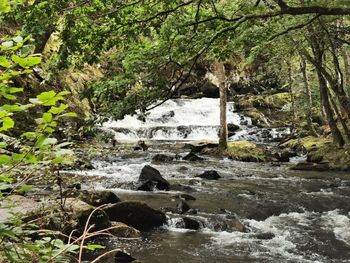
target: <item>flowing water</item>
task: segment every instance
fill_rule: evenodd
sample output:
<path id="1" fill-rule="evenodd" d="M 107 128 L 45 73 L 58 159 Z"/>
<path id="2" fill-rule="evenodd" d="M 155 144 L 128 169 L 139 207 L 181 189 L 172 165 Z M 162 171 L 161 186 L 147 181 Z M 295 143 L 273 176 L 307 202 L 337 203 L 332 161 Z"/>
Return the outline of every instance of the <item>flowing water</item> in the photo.
<path id="1" fill-rule="evenodd" d="M 111 242 L 123 247 L 135 257 L 143 262 L 350 262 L 350 175 L 345 173 L 323 172 L 305 172 L 289 170 L 290 163 L 279 164 L 259 163 L 244 163 L 216 157 L 203 156 L 206 160 L 199 162 L 192 162 L 179 159 L 169 163 L 151 164 L 151 159 L 155 154 L 164 153 L 181 157 L 190 152 L 185 143 L 189 141 L 217 141 L 219 108 L 218 99 L 200 99 L 196 100 L 172 100 L 153 110 L 146 118 L 146 122 L 139 121 L 136 116 L 127 116 L 124 120 L 108 122 L 101 128 L 113 132 L 119 142 L 135 142 L 145 139 L 151 147 L 146 152 L 134 152 L 128 149 L 115 156 L 109 156 L 108 160 L 96 158 L 94 162 L 95 169 L 83 173 L 87 176 L 97 176 L 103 178 L 94 186 L 99 189 L 109 189 L 114 191 L 124 200 L 141 200 L 157 209 L 174 208 L 179 201 L 175 196 L 181 192 L 191 194 L 196 200 L 187 203 L 198 212 L 184 215 L 201 223 L 201 229 L 196 231 L 183 228 L 183 215 L 167 212 L 168 223 L 163 227 L 144 234 L 141 239 L 129 240 L 118 239 Z M 251 120 L 234 111 L 234 105 L 230 102 L 228 110 L 228 122 L 239 125 L 240 129 L 229 140 L 245 139 L 261 143 L 272 143 L 277 138 L 288 134 L 289 129 L 260 129 L 252 125 Z M 133 190 L 141 170 L 146 164 L 150 164 L 161 172 L 171 185 L 181 185 L 181 191 L 165 191 L 147 192 Z M 216 170 L 223 177 L 216 181 L 203 180 L 194 177 L 206 170 Z M 230 222 L 241 221 L 246 227 L 246 232 L 231 231 Z"/>

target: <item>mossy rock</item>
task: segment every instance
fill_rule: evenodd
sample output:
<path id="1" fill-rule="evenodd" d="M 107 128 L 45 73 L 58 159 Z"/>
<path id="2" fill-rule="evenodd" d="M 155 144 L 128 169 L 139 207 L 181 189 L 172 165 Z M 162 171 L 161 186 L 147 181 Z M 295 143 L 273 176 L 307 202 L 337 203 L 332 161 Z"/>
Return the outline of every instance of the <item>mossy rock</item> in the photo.
<path id="1" fill-rule="evenodd" d="M 283 146 L 286 146 L 295 150 L 310 152 L 312 149 L 317 148 L 321 148 L 327 145 L 328 145 L 332 144 L 332 140 L 328 138 L 319 137 L 311 136 L 306 136 L 308 137 L 299 138 L 290 140 L 283 144 Z"/>
<path id="2" fill-rule="evenodd" d="M 250 109 L 252 110 L 248 110 L 245 114 L 252 119 L 252 123 L 260 127 L 265 127 L 269 126 L 269 125 L 266 118 L 263 113 L 262 113 L 255 109 Z"/>
<path id="3" fill-rule="evenodd" d="M 236 160 L 250 162 L 260 162 L 267 161 L 266 150 L 265 148 L 258 146 L 253 143 L 246 141 L 236 141 L 228 143 L 227 152 L 228 156 L 233 159 Z"/>
<path id="4" fill-rule="evenodd" d="M 289 93 L 288 92 L 285 92 L 281 93 L 277 93 L 272 95 L 262 96 L 260 97 L 262 98 L 257 97 L 257 99 L 253 100 L 253 106 L 258 107 L 269 108 L 282 109 L 285 104 L 291 103 L 291 97 Z"/>
<path id="5" fill-rule="evenodd" d="M 289 93 L 287 92 L 281 92 L 283 93 L 278 93 L 270 95 L 259 95 L 251 96 L 253 95 L 245 96 L 241 96 L 237 98 L 236 99 L 236 108 L 241 110 L 255 107 L 256 108 L 282 109 L 286 104 L 292 103 L 291 102 L 291 97 Z"/>
<path id="6" fill-rule="evenodd" d="M 341 170 L 348 171 L 350 168 L 350 145 L 348 144 L 343 147 L 339 147 L 333 143 L 330 138 L 320 137 L 307 136 L 307 137 L 296 139 L 290 140 L 283 145 L 291 148 L 302 151 L 308 154 L 308 159 L 309 163 L 314 163 L 327 164 L 329 170 Z"/>

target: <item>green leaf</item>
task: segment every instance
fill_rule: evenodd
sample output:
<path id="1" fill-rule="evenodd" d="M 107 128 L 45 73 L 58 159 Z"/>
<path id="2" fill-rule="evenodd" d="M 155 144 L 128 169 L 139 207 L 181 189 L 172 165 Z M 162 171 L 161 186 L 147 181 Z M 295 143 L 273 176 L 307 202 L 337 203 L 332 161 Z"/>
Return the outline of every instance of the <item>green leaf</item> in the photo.
<path id="1" fill-rule="evenodd" d="M 56 95 L 59 96 L 63 96 L 71 94 L 71 92 L 69 91 L 64 91 L 60 92 Z"/>
<path id="2" fill-rule="evenodd" d="M 23 159 L 25 155 L 23 154 L 14 153 L 12 156 L 12 159 L 16 162 L 21 162 Z"/>
<path id="3" fill-rule="evenodd" d="M 0 148 L 3 149 L 7 147 L 9 145 L 5 142 L 0 142 Z"/>
<path id="4" fill-rule="evenodd" d="M 9 164 L 11 163 L 11 159 L 10 156 L 3 154 L 1 155 L 0 156 L 0 165 Z"/>
<path id="5" fill-rule="evenodd" d="M 40 63 L 41 62 L 41 58 L 39 57 L 28 57 L 22 58 L 16 55 L 13 55 L 12 57 L 12 61 L 16 63 L 20 66 L 24 68 L 29 68 L 34 66 Z"/>
<path id="6" fill-rule="evenodd" d="M 23 38 L 23 37 L 19 35 L 20 36 L 16 36 L 15 38 L 12 39 L 17 43 L 22 43 L 24 39 Z"/>
<path id="7" fill-rule="evenodd" d="M 7 99 L 10 100 L 15 100 L 17 97 L 16 96 L 5 93 L 0 94 Z"/>
<path id="8" fill-rule="evenodd" d="M 37 136 L 38 135 L 34 132 L 26 132 L 21 135 L 24 137 L 25 137 L 30 140 L 34 140 Z"/>
<path id="9" fill-rule="evenodd" d="M 19 112 L 23 110 L 23 108 L 21 106 L 17 105 L 10 105 L 6 104 L 2 106 L 1 109 L 2 109 L 9 112 Z"/>
<path id="10" fill-rule="evenodd" d="M 0 181 L 10 183 L 14 182 L 13 181 L 13 179 L 9 177 L 4 175 L 0 175 Z"/>
<path id="11" fill-rule="evenodd" d="M 105 247 L 106 246 L 91 244 L 90 244 L 86 246 L 87 249 L 93 251 L 97 249 L 104 249 Z"/>
<path id="12" fill-rule="evenodd" d="M 10 129 L 13 128 L 15 123 L 14 122 L 12 118 L 8 117 L 4 117 L 2 120 L 2 128 L 1 126 L 0 131 L 5 131 Z"/>
<path id="13" fill-rule="evenodd" d="M 49 92 L 44 92 L 38 95 L 37 98 L 38 99 L 41 101 L 44 106 L 54 106 L 57 102 L 57 101 L 65 99 L 61 96 L 55 96 L 57 95 L 55 91 L 47 91 Z"/>
<path id="14" fill-rule="evenodd" d="M 52 114 L 50 113 L 45 113 L 44 112 L 43 116 L 42 120 L 43 118 L 43 123 L 50 123 L 52 120 Z"/>
<path id="15" fill-rule="evenodd" d="M 0 66 L 3 67 L 8 68 L 12 66 L 11 62 L 6 58 L 4 56 L 0 56 Z"/>
<path id="16" fill-rule="evenodd" d="M 48 92 L 43 92 L 36 97 L 42 102 L 44 102 L 53 98 L 56 96 L 56 92 L 54 91 L 46 91 Z"/>
<path id="17" fill-rule="evenodd" d="M 70 112 L 60 115 L 62 117 L 77 117 L 77 114 L 74 112 Z"/>
<path id="18" fill-rule="evenodd" d="M 61 113 L 68 108 L 68 105 L 64 104 L 60 104 L 60 106 L 58 107 L 52 106 L 50 110 L 49 109 L 49 113 L 50 111 L 51 113 L 56 115 Z"/>
<path id="19" fill-rule="evenodd" d="M 0 14 L 2 13 L 6 13 L 11 11 L 11 7 L 8 2 L 8 0 L 0 0 Z"/>
<path id="20" fill-rule="evenodd" d="M 12 94 L 15 93 L 22 92 L 23 90 L 23 88 L 10 87 L 8 90 L 8 92 Z"/>
<path id="21" fill-rule="evenodd" d="M 24 186 L 23 186 L 17 190 L 16 191 L 16 192 L 21 193 L 28 191 L 34 188 L 33 187 L 32 185 L 26 185 Z"/>
<path id="22" fill-rule="evenodd" d="M 38 163 L 38 161 L 36 155 L 32 154 L 28 154 L 26 157 L 27 164 L 28 163 L 34 164 Z"/>

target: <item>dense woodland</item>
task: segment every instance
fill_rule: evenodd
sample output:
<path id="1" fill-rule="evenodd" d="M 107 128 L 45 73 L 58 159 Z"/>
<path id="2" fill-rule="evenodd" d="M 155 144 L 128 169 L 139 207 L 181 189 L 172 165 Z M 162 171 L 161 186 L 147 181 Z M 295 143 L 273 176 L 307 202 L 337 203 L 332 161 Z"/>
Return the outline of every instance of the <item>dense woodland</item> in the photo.
<path id="1" fill-rule="evenodd" d="M 68 217 L 63 196 L 67 186 L 59 170 L 76 165 L 78 159 L 72 149 L 83 142 L 96 139 L 96 126 L 111 118 L 121 119 L 127 114 L 137 114 L 141 120 L 151 110 L 171 98 L 197 98 L 204 94 L 221 99 L 220 151 L 235 157 L 240 155 L 227 143 L 226 102 L 231 100 L 262 127 L 289 126 L 292 132 L 284 142 L 290 147 L 309 153 L 311 159 L 329 158 L 329 169 L 349 170 L 350 109 L 350 3 L 346 0 L 170 0 L 152 1 L 136 0 L 0 0 L 0 53 L 0 149 L 0 206 L 3 210 L 16 205 L 7 199 L 29 193 L 33 196 L 43 184 L 54 186 L 57 191 L 56 211 L 42 211 L 39 219 L 26 216 L 17 210 L 5 220 L 0 220 L 0 262 L 82 262 L 82 253 L 87 250 L 96 250 L 102 247 L 84 242 L 90 236 L 89 219 L 79 223 L 82 229 L 74 239 L 63 226 Z M 257 152 L 256 161 L 268 160 Z M 213 74 L 215 81 L 209 82 L 207 74 Z M 50 222 L 52 212 L 57 222 Z M 105 233 L 103 229 L 92 229 L 96 232 Z"/>

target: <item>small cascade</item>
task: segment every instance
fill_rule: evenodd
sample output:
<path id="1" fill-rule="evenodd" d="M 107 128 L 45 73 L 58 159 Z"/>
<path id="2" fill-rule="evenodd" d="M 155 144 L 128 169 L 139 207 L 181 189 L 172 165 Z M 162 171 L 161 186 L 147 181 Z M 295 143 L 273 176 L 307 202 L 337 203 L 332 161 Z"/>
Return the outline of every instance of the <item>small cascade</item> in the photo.
<path id="1" fill-rule="evenodd" d="M 140 140 L 151 141 L 218 141 L 220 108 L 219 99 L 211 98 L 202 98 L 200 99 L 179 99 L 169 100 L 147 113 L 144 121 L 140 120 L 137 115 L 127 115 L 124 119 L 116 121 L 112 120 L 105 123 L 100 129 L 113 133 L 117 141 L 122 142 L 135 142 Z M 272 141 L 277 138 L 282 137 L 289 133 L 289 129 L 263 129 L 253 126 L 251 119 L 235 111 L 234 102 L 228 102 L 227 111 L 227 123 L 232 124 L 240 128 L 232 134 L 229 140 L 246 140 L 259 142 L 262 141 Z"/>

